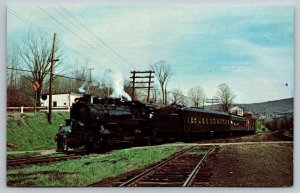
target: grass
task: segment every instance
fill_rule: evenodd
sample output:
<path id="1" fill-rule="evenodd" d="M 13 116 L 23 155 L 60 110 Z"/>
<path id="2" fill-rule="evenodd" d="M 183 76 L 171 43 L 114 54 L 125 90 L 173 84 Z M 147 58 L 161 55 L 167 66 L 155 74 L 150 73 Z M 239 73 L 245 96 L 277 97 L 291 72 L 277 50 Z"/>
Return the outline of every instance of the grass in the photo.
<path id="1" fill-rule="evenodd" d="M 38 156 L 42 154 L 39 152 L 34 151 L 32 152 L 24 151 L 26 152 L 24 152 L 8 153 L 7 155 L 7 159 L 22 158 L 30 157 L 34 156 Z"/>
<path id="2" fill-rule="evenodd" d="M 55 148 L 55 144 L 54 137 L 58 130 L 59 124 L 64 123 L 64 120 L 69 117 L 69 113 L 65 112 L 56 112 L 58 113 L 53 113 L 52 118 L 52 124 L 49 124 L 48 122 L 46 113 L 28 114 L 22 114 L 18 113 L 12 114 L 8 114 L 7 121 L 7 151 L 28 151 L 46 149 L 51 149 Z"/>
<path id="3" fill-rule="evenodd" d="M 264 132 L 269 130 L 263 125 L 261 121 L 257 120 L 256 123 L 256 133 L 259 133 Z"/>
<path id="4" fill-rule="evenodd" d="M 99 157 L 85 156 L 79 160 L 73 160 L 42 166 L 33 166 L 28 168 L 8 170 L 7 173 L 7 185 L 15 187 L 82 187 L 96 182 L 106 177 L 115 176 L 139 168 L 143 166 L 160 160 L 171 155 L 181 148 L 180 146 L 162 145 L 161 146 L 144 148 L 137 148 L 118 150 L 98 156 Z"/>

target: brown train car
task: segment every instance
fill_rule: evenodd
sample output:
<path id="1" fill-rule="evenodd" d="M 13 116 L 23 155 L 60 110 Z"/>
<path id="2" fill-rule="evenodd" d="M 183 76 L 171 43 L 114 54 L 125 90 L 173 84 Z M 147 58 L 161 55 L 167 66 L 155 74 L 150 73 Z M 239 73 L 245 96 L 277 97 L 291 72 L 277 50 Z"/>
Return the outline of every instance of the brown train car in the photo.
<path id="1" fill-rule="evenodd" d="M 182 127 L 183 125 L 182 131 L 184 135 L 188 137 L 193 138 L 193 136 L 198 137 L 201 135 L 211 135 L 217 133 L 226 133 L 228 132 L 230 128 L 229 117 L 228 113 L 221 112 L 217 112 L 209 111 L 201 109 L 193 108 L 185 108 L 183 109 L 182 110 Z"/>
<path id="2" fill-rule="evenodd" d="M 155 136 L 163 139 L 164 140 L 172 139 L 179 140 L 185 140 L 198 139 L 204 136 L 211 136 L 217 134 L 228 134 L 236 133 L 245 134 L 255 132 L 255 119 L 252 118 L 252 114 L 250 112 L 245 114 L 244 117 L 226 113 L 222 112 L 209 111 L 197 108 L 179 107 L 173 106 L 169 106 L 157 110 L 156 115 Z"/>
<path id="3" fill-rule="evenodd" d="M 155 130 L 156 136 L 164 138 L 175 139 L 180 139 L 185 140 L 196 139 L 206 135 L 212 135 L 216 133 L 228 133 L 230 130 L 230 117 L 228 113 L 220 112 L 214 112 L 196 108 L 187 108 L 189 107 L 178 108 L 171 106 L 160 109 L 156 111 L 156 126 Z"/>

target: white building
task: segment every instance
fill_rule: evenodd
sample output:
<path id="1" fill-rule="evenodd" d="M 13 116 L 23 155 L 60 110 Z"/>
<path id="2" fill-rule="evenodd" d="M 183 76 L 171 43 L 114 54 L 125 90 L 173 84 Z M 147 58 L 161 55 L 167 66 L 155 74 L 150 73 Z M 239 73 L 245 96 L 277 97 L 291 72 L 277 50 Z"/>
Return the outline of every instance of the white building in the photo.
<path id="1" fill-rule="evenodd" d="M 234 108 L 229 109 L 229 113 L 241 116 L 245 115 L 244 114 L 244 109 L 240 107 L 236 106 L 232 107 Z"/>
<path id="2" fill-rule="evenodd" d="M 70 107 L 74 102 L 75 98 L 78 98 L 82 96 L 82 94 L 68 93 L 64 94 L 53 94 L 52 97 L 52 107 Z M 46 95 L 46 98 L 44 98 L 45 100 L 42 99 L 43 97 L 40 99 L 41 105 L 42 106 L 48 106 L 49 104 L 49 95 Z"/>

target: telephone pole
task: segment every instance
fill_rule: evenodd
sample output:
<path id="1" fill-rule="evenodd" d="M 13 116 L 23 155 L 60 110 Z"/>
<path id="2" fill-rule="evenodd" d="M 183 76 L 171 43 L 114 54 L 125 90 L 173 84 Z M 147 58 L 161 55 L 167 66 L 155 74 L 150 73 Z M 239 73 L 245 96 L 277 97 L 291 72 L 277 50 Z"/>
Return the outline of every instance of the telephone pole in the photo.
<path id="1" fill-rule="evenodd" d="M 49 95 L 49 105 L 48 120 L 51 125 L 52 117 L 52 87 L 53 77 L 54 65 L 55 61 L 59 61 L 54 59 L 55 57 L 56 41 L 56 33 L 54 33 L 53 44 L 51 54 L 52 57 L 51 58 L 50 76 Z"/>
<path id="2" fill-rule="evenodd" d="M 131 93 L 132 100 L 135 100 L 135 90 L 138 89 L 146 89 L 147 87 L 147 101 L 149 104 L 150 100 L 150 89 L 154 87 L 151 86 L 151 84 L 155 82 L 150 80 L 155 77 L 151 74 L 155 72 L 151 70 L 148 71 L 131 71 L 132 75 L 133 74 L 130 78 L 132 78 L 132 82 L 131 80 L 132 86 L 132 95 Z M 148 81 L 136 81 L 136 79 L 148 79 Z M 147 84 L 147 86 L 136 86 L 136 84 Z M 135 76 L 138 74 L 149 74 L 145 76 Z"/>
<path id="3" fill-rule="evenodd" d="M 92 83 L 92 70 L 95 68 L 90 68 L 88 69 L 89 71 L 89 79 L 88 83 L 87 94 L 91 94 L 90 89 L 90 87 Z"/>
<path id="4" fill-rule="evenodd" d="M 213 111 L 213 105 L 219 103 L 219 99 L 217 98 L 212 98 L 210 99 L 206 99 L 206 103 L 211 103 L 211 111 Z"/>

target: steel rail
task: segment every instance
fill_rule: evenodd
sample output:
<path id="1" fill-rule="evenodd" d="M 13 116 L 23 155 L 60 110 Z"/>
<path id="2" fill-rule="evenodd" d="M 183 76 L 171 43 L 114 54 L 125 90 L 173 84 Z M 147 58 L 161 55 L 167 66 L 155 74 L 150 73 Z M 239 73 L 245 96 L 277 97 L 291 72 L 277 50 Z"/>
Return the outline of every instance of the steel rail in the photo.
<path id="1" fill-rule="evenodd" d="M 201 159 L 196 166 L 189 176 L 185 182 L 184 181 L 183 187 L 188 187 L 191 183 L 197 173 L 197 170 L 198 172 L 202 163 L 206 158 L 209 154 L 211 152 L 215 149 L 216 146 L 212 146 L 208 151 Z"/>
<path id="2" fill-rule="evenodd" d="M 25 158 L 21 158 L 7 159 L 7 167 L 21 166 L 30 165 L 45 163 L 49 163 L 53 162 L 64 161 L 74 159 L 79 159 L 80 157 L 81 156 L 71 155 L 69 156 L 58 156 L 54 157 L 44 156 L 37 156 Z"/>
<path id="3" fill-rule="evenodd" d="M 166 164 L 170 161 L 180 156 L 186 152 L 192 149 L 197 146 L 193 146 L 188 148 L 187 148 L 181 151 L 175 155 L 160 163 L 152 167 L 138 175 L 121 184 L 120 186 L 119 184 L 119 187 L 123 187 L 128 186 L 134 182 L 138 180 L 151 172 L 155 170 L 155 169 L 160 167 Z"/>

